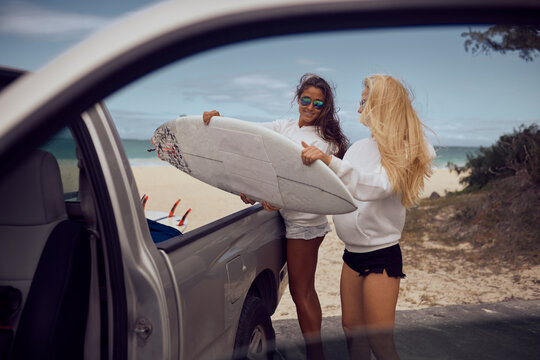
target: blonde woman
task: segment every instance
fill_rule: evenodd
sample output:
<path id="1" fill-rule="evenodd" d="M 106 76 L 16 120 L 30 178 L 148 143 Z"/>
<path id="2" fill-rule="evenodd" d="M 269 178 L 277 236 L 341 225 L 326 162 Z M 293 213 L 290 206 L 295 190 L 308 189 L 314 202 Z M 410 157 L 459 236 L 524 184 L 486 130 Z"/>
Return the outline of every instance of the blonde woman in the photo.
<path id="1" fill-rule="evenodd" d="M 434 147 L 426 142 L 422 124 L 412 106 L 409 94 L 402 84 L 391 76 L 375 75 L 365 78 L 359 110 L 361 123 L 370 129 L 371 137 L 356 142 L 348 149 L 342 160 L 324 153 L 316 147 L 303 144 L 302 160 L 307 166 L 319 158 L 336 173 L 354 196 L 358 210 L 352 213 L 333 216 L 337 234 L 345 244 L 340 288 L 342 308 L 342 325 L 346 336 L 351 359 L 370 359 L 371 350 L 378 359 L 399 359 L 393 340 L 393 331 L 400 279 L 406 277 L 402 271 L 402 256 L 399 243 L 405 220 L 406 208 L 418 202 L 426 178 L 431 174 L 431 162 L 435 155 Z"/>

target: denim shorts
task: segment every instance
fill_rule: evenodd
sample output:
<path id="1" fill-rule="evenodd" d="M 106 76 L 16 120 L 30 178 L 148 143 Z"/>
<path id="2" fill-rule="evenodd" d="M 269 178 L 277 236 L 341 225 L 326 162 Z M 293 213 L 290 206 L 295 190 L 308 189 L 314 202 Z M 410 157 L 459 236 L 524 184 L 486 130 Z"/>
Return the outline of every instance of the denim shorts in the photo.
<path id="1" fill-rule="evenodd" d="M 389 277 L 405 278 L 405 275 L 402 271 L 402 254 L 399 244 L 396 245 L 366 253 L 358 253 L 350 252 L 345 249 L 343 257 L 344 262 L 353 270 L 359 273 L 359 276 L 366 276 L 372 273 L 382 274 L 385 269 Z"/>
<path id="2" fill-rule="evenodd" d="M 328 223 L 316 226 L 302 226 L 294 224 L 287 224 L 286 229 L 286 239 L 300 239 L 309 240 L 326 235 L 327 233 L 331 232 L 331 228 Z"/>

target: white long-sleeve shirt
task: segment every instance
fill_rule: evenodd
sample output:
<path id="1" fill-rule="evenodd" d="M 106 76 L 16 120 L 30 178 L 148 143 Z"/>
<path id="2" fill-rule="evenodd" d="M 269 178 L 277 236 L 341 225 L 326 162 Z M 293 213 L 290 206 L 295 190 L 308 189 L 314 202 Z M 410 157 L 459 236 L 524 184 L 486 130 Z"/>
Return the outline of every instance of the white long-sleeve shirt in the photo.
<path id="1" fill-rule="evenodd" d="M 321 138 L 318 133 L 316 127 L 312 126 L 306 126 L 298 127 L 298 121 L 290 119 L 284 119 L 271 122 L 261 123 L 261 125 L 285 136 L 295 142 L 299 144 L 303 141 L 309 145 L 317 146 L 322 151 L 329 155 L 333 153 L 333 149 L 332 144 Z M 285 224 L 289 224 L 293 223 L 302 226 L 314 226 L 323 225 L 328 222 L 326 215 L 313 214 L 284 209 L 279 211 L 285 221 Z"/>
<path id="2" fill-rule="evenodd" d="M 333 219 L 338 237 L 344 242 L 347 250 L 353 252 L 368 252 L 398 244 L 404 226 L 406 210 L 401 201 L 401 196 L 392 191 L 392 187 L 385 169 L 381 164 L 381 159 L 377 143 L 374 139 L 370 137 L 356 142 L 348 149 L 343 160 L 332 156 L 330 167 L 344 183 L 353 196 L 358 209 L 348 214 L 334 215 Z M 428 144 L 433 157 L 435 152 L 432 146 Z"/>

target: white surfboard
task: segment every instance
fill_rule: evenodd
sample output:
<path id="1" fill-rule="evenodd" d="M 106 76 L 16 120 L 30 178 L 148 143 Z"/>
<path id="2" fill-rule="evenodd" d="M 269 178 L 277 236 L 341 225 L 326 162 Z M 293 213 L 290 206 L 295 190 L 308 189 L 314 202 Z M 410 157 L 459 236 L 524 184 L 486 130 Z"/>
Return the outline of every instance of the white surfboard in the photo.
<path id="1" fill-rule="evenodd" d="M 152 141 L 160 158 L 192 176 L 210 185 L 235 194 L 243 193 L 252 199 L 258 201 L 265 201 L 280 208 L 318 214 L 340 214 L 356 210 L 352 196 L 337 176 L 322 161 L 317 161 L 309 166 L 304 165 L 301 160 L 302 147 L 284 136 L 255 123 L 224 117 L 213 117 L 209 126 L 204 125 L 202 116 L 185 116 L 168 122 L 160 126 L 153 134 Z"/>

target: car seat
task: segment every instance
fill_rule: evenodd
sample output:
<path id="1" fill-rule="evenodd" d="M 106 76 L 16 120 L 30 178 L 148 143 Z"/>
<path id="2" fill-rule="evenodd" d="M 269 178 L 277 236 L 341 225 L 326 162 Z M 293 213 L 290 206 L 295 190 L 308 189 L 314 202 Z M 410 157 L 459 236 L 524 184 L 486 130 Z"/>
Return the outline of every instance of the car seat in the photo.
<path id="1" fill-rule="evenodd" d="M 10 359 L 74 359 L 83 357 L 84 341 L 88 308 L 90 269 L 90 250 L 87 233 L 83 225 L 68 218 L 64 201 L 62 183 L 57 160 L 48 152 L 37 150 L 11 173 L 3 176 L 0 180 L 0 198 L 2 202 L 0 209 L 0 285 L 9 285 L 20 290 L 23 296 L 23 305 L 20 317 L 13 325 L 15 332 Z"/>

